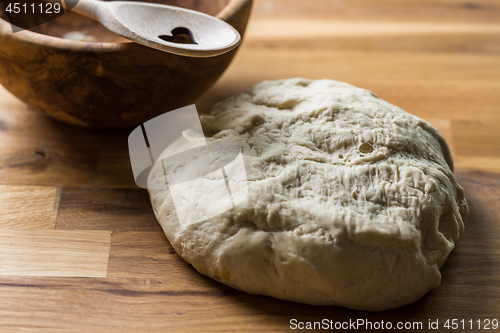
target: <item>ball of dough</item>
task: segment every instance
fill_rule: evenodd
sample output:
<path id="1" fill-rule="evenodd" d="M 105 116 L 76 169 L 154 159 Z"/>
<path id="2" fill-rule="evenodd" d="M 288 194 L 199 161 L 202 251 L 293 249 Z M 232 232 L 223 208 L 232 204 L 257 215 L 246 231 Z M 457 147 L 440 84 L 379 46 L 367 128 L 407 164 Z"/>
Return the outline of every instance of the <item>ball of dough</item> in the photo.
<path id="1" fill-rule="evenodd" d="M 453 162 L 445 140 L 429 123 L 390 104 L 371 92 L 345 83 L 329 80 L 310 80 L 298 78 L 260 83 L 245 92 L 217 104 L 210 114 L 201 118 L 205 133 L 210 133 L 209 142 L 232 142 L 241 148 L 248 181 L 248 193 L 245 199 L 230 210 L 202 222 L 184 225 L 178 221 L 170 189 L 150 189 L 150 195 L 155 214 L 173 248 L 202 274 L 244 292 L 315 305 L 338 305 L 353 309 L 377 311 L 399 307 L 415 301 L 440 284 L 441 277 L 439 269 L 444 263 L 463 231 L 468 209 L 463 190 L 453 175 Z M 149 188 L 154 188 L 163 179 L 161 167 L 155 166 L 149 176 Z M 184 149 L 200 145 L 187 134 L 174 143 Z M 216 205 L 220 198 L 216 192 L 199 193 L 208 197 Z M 191 167 L 197 161 L 185 160 L 176 167 Z"/>

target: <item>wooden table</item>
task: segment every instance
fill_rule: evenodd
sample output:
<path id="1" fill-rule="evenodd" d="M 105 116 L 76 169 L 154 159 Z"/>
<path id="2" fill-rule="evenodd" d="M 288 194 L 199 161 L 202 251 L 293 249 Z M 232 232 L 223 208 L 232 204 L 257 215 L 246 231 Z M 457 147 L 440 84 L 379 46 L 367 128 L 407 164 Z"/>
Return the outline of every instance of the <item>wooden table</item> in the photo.
<path id="1" fill-rule="evenodd" d="M 259 81 L 300 76 L 314 79 L 327 78 L 342 80 L 373 91 L 390 102 L 433 123 L 445 136 L 452 149 L 458 180 L 465 188 L 470 210 L 464 235 L 442 269 L 442 285 L 414 304 L 399 309 L 377 313 L 360 312 L 334 307 L 315 307 L 246 294 L 221 285 L 200 275 L 174 252 L 156 222 L 146 192 L 134 185 L 127 152 L 127 131 L 92 131 L 61 124 L 36 114 L 0 87 L 0 331 L 156 332 L 225 332 L 290 331 L 290 320 L 317 321 L 325 318 L 336 321 L 363 319 L 396 323 L 400 321 L 422 322 L 425 329 L 430 321 L 439 321 L 441 332 L 446 319 L 474 320 L 474 330 L 466 329 L 457 331 L 478 331 L 476 319 L 500 319 L 500 8 L 498 1 L 397 0 L 256 0 L 252 20 L 243 46 L 230 68 L 217 84 L 196 103 L 199 109 L 206 110 L 215 102 L 244 90 Z"/>

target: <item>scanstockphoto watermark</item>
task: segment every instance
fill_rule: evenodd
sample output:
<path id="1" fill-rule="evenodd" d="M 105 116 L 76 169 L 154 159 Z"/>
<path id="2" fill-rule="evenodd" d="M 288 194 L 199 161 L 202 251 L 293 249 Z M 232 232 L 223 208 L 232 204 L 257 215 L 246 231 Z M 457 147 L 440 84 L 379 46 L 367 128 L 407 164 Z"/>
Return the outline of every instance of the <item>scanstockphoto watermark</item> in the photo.
<path id="1" fill-rule="evenodd" d="M 156 117 L 146 122 L 132 131 L 128 138 L 130 158 L 135 181 L 138 186 L 152 190 L 169 190 L 175 209 L 179 223 L 184 226 L 204 221 L 230 210 L 243 201 L 248 193 L 247 175 L 243 156 L 239 146 L 230 142 L 208 142 L 204 134 L 195 105 L 191 105 L 186 107 L 171 111 Z"/>
<path id="2" fill-rule="evenodd" d="M 400 321 L 396 322 L 380 320 L 381 321 L 372 321 L 365 319 L 350 319 L 347 321 L 336 321 L 326 318 L 319 321 L 300 321 L 296 319 L 290 319 L 290 329 L 295 330 L 425 330 L 436 330 L 440 329 L 453 330 L 499 330 L 499 323 L 498 319 L 490 319 L 486 318 L 480 319 L 429 319 L 425 321 Z"/>
<path id="3" fill-rule="evenodd" d="M 381 321 L 370 321 L 366 319 L 359 319 L 344 321 L 336 321 L 326 318 L 319 321 L 300 321 L 296 319 L 290 319 L 290 328 L 293 330 L 316 330 L 320 329 L 327 330 L 358 330 L 363 329 L 378 330 L 405 329 L 420 330 L 424 327 L 423 323 L 418 321 L 410 322 L 401 322 L 393 323 L 389 321 L 379 320 Z"/>

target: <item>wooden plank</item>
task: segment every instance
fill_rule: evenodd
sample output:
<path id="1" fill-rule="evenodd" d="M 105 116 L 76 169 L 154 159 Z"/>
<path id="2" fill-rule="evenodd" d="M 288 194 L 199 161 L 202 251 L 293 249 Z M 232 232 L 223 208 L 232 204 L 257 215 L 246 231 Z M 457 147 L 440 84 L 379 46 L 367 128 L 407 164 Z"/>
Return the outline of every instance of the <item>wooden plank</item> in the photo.
<path id="1" fill-rule="evenodd" d="M 345 81 L 363 87 L 369 84 L 379 84 L 394 89 L 401 85 L 414 89 L 413 95 L 421 96 L 421 87 L 427 93 L 424 84 L 434 89 L 436 97 L 445 96 L 451 101 L 458 92 L 453 89 L 473 89 L 468 93 L 474 96 L 460 96 L 466 98 L 475 97 L 497 93 L 500 88 L 497 78 L 500 74 L 500 58 L 495 54 L 471 54 L 452 52 L 417 53 L 390 51 L 371 52 L 362 50 L 324 50 L 320 48 L 308 49 L 293 49 L 293 53 L 285 44 L 282 48 L 277 42 L 273 48 L 242 46 L 245 51 L 238 55 L 238 69 L 226 73 L 228 79 L 242 83 L 242 79 L 237 74 L 244 74 L 244 82 L 248 84 L 260 82 L 259 78 L 272 79 L 281 79 L 299 76 L 314 79 L 326 78 Z M 471 104 L 478 112 L 484 113 L 479 104 Z M 261 59 L 258 63 L 252 60 L 257 57 Z M 326 62 L 331 65 L 325 67 Z M 481 103 L 487 104 L 488 100 Z M 471 118 L 469 113 L 466 118 Z"/>
<path id="2" fill-rule="evenodd" d="M 156 231 L 162 230 L 154 215 L 147 191 L 143 189 L 109 189 L 66 187 L 62 189 L 57 220 L 56 229 L 81 230 L 143 231 Z"/>
<path id="3" fill-rule="evenodd" d="M 50 230 L 0 230 L 0 276 L 48 276 L 71 277 L 106 277 L 110 245 L 111 231 L 72 231 Z"/>
<path id="4" fill-rule="evenodd" d="M 60 186 L 66 185 L 83 186 L 93 186 L 95 181 L 95 176 L 97 165 L 97 151 L 89 149 L 84 149 L 80 147 L 52 148 L 39 147 L 37 148 L 24 148 L 9 146 L 0 146 L 0 185 L 37 185 Z"/>
<path id="5" fill-rule="evenodd" d="M 6 186 L 0 185 L 0 229 L 54 229 L 56 219 L 60 190 L 55 187 L 23 186 Z"/>
<path id="6" fill-rule="evenodd" d="M 119 278 L 150 279 L 160 281 L 170 290 L 177 290 L 181 291 L 188 290 L 192 292 L 223 293 L 233 293 L 232 289 L 204 276 L 200 274 L 189 264 L 179 257 L 168 242 L 163 232 L 131 232 L 114 232 L 112 238 L 112 243 L 108 268 L 108 278 L 112 279 Z"/>
<path id="7" fill-rule="evenodd" d="M 467 157 L 459 156 L 455 161 L 456 168 L 460 169 L 469 170 L 474 170 L 500 174 L 500 157 Z"/>
<path id="8" fill-rule="evenodd" d="M 454 121 L 452 122 L 454 136 L 457 146 L 457 152 L 460 157 L 500 157 L 500 122 L 492 121 L 477 120 L 473 118 L 469 121 Z M 478 119 L 482 119 L 482 117 L 478 117 Z M 467 163 L 466 159 L 463 160 Z M 479 163 L 480 159 L 477 160 Z"/>
<path id="9" fill-rule="evenodd" d="M 257 39 L 261 41 L 278 39 L 282 41 L 289 39 L 300 41 L 305 39 L 309 39 L 313 36 L 318 39 L 336 37 L 380 36 L 401 35 L 409 36 L 418 35 L 458 35 L 462 34 L 473 35 L 496 34 L 500 33 L 500 25 L 496 24 L 443 22 L 401 22 L 359 21 L 304 19 L 291 18 L 285 19 L 274 19 L 255 19 L 251 22 L 248 33 L 246 36 L 247 40 Z"/>
<path id="10" fill-rule="evenodd" d="M 497 239 L 500 232 L 500 205 L 497 204 L 500 202 L 500 173 L 492 173 L 466 170 L 468 171 L 458 169 L 456 173 L 457 179 L 464 189 L 470 212 L 465 225 L 465 231 L 464 236 L 469 236 L 471 242 L 476 242 L 477 246 L 488 246 L 490 239 Z M 489 257 L 488 253 L 497 255 L 495 250 L 483 254 Z M 464 261 L 464 262 L 475 266 L 475 262 Z M 458 242 L 461 244 L 462 240 Z"/>
<path id="11" fill-rule="evenodd" d="M 96 187 L 113 188 L 124 188 L 139 189 L 134 180 L 128 149 L 127 136 L 122 136 L 123 139 L 120 145 L 116 145 L 108 147 L 104 147 L 100 150 L 98 167 L 96 179 Z"/>
<path id="12" fill-rule="evenodd" d="M 472 116 L 476 119 L 486 119 L 500 124 L 500 116 L 497 105 L 500 105 L 500 85 L 497 78 L 500 77 L 500 57 L 486 54 L 432 53 L 374 52 L 355 50 L 325 50 L 317 49 L 309 50 L 280 48 L 279 44 L 272 47 L 253 48 L 244 46 L 231 70 L 227 72 L 219 86 L 214 87 L 214 94 L 223 97 L 246 90 L 252 85 L 264 80 L 271 80 L 295 77 L 304 77 L 314 79 L 326 78 L 349 82 L 354 85 L 371 90 L 389 102 L 398 106 L 409 112 L 425 119 L 435 118 L 468 121 Z M 216 91 L 225 88 L 224 92 Z"/>
<path id="13" fill-rule="evenodd" d="M 465 196 L 469 200 L 473 198 L 481 198 L 485 197 L 493 199 L 500 199 L 500 174 L 494 173 L 483 172 L 475 170 L 458 170 L 455 174 L 460 184 L 466 189 L 469 194 Z"/>
<path id="14" fill-rule="evenodd" d="M 206 290 L 201 291 L 195 285 L 190 287 L 176 283 L 168 283 L 163 279 L 116 278 L 98 279 L 73 279 L 27 278 L 22 281 L 0 277 L 0 292 L 3 301 L 0 305 L 0 312 L 12 315 L 0 317 L 1 327 L 31 327 L 66 330 L 74 327 L 83 328 L 87 331 L 140 331 L 145 329 L 149 331 L 212 332 L 226 331 L 231 332 L 282 332 L 289 331 L 289 321 L 293 318 L 303 321 L 320 321 L 325 318 L 337 321 L 347 321 L 359 318 L 372 321 L 390 321 L 394 323 L 401 321 L 415 321 L 426 323 L 430 320 L 442 319 L 441 326 L 448 318 L 494 318 L 498 314 L 500 298 L 500 285 L 495 277 L 498 272 L 498 259 L 493 256 L 485 257 L 483 251 L 491 249 L 479 247 L 472 241 L 461 244 L 462 252 L 455 251 L 443 269 L 443 284 L 416 303 L 394 310 L 379 312 L 359 312 L 337 307 L 322 307 L 288 302 L 239 292 L 215 283 Z M 476 262 L 476 266 L 463 265 L 463 254 Z M 53 308 L 58 308 L 58 317 L 66 319 L 55 321 L 51 313 Z M 480 280 L 476 279 L 478 268 L 482 276 Z M 498 239 L 489 245 L 499 246 Z M 484 282 L 491 283 L 486 291 Z M 447 330 L 441 329 L 435 331 L 442 332 Z"/>
<path id="15" fill-rule="evenodd" d="M 81 147 L 94 149 L 107 144 L 116 145 L 115 141 L 116 133 L 124 133 L 129 131 L 117 131 L 91 130 L 73 126 L 56 121 L 30 109 L 23 103 L 14 97 L 1 86 L 0 87 L 0 150 L 2 146 L 27 148 L 25 147 L 36 148 L 42 147 L 51 148 L 60 148 Z"/>
<path id="16" fill-rule="evenodd" d="M 474 90 L 468 93 L 477 92 L 487 94 L 498 91 L 499 85 L 497 78 L 500 73 L 500 60 L 496 54 L 489 54 L 449 52 L 416 53 L 408 52 L 387 51 L 383 50 L 371 53 L 364 50 L 342 50 L 315 48 L 306 50 L 287 47 L 287 43 L 282 46 L 278 40 L 272 47 L 243 45 L 242 51 L 238 56 L 238 62 L 226 73 L 227 77 L 241 84 L 259 80 L 262 75 L 266 79 L 280 79 L 298 76 L 314 79 L 327 78 L 337 80 L 344 80 L 356 85 L 361 85 L 355 82 L 377 83 L 394 88 L 403 83 L 410 87 L 424 83 L 434 86 L 441 83 L 441 90 L 448 92 L 448 97 L 453 97 L 453 91 L 448 91 L 451 87 L 469 87 Z M 256 56 L 263 59 L 258 62 L 253 61 Z M 238 79 L 237 74 L 245 75 Z M 477 108 L 478 113 L 483 111 Z"/>
<path id="17" fill-rule="evenodd" d="M 496 54 L 500 53 L 500 34 L 458 34 L 450 33 L 445 36 L 438 34 L 418 34 L 410 36 L 402 34 L 386 35 L 382 36 L 374 35 L 364 35 L 354 36 L 342 35 L 307 38 L 296 39 L 292 38 L 278 39 L 272 39 L 246 38 L 244 47 L 275 49 L 286 48 L 290 50 L 295 50 L 306 49 L 310 50 L 319 49 L 323 51 L 329 50 L 333 51 L 344 50 L 363 50 L 370 53 L 379 52 L 416 53 L 416 54 L 448 52 L 461 53 Z"/>
<path id="18" fill-rule="evenodd" d="M 92 186 L 96 181 L 100 187 L 113 187 L 136 188 L 132 175 L 128 153 L 127 138 L 130 130 L 90 130 L 61 123 L 29 110 L 18 100 L 14 98 L 4 88 L 0 87 L 0 144 L 0 167 L 8 168 L 9 177 L 3 178 L 0 170 L 0 184 L 78 185 L 85 186 Z M 102 157 L 102 162 L 97 166 L 98 162 Z M 120 167 L 124 169 L 117 172 Z"/>
<path id="19" fill-rule="evenodd" d="M 110 278 L 106 279 L 84 278 L 63 279 L 26 277 L 23 281 L 0 277 L 0 294 L 2 298 L 0 309 L 0 327 L 15 330 L 19 329 L 56 332 L 72 330 L 90 332 L 221 332 L 220 327 L 225 327 L 224 331 L 233 332 L 240 331 L 247 332 L 264 331 L 267 325 L 266 321 L 259 322 L 261 312 L 257 307 L 253 309 L 244 303 L 249 296 L 221 285 L 209 291 L 179 290 L 164 281 L 148 279 L 124 279 Z M 57 318 L 53 314 L 53 309 L 57 309 Z M 240 301 L 239 295 L 244 296 Z M 250 318 L 245 318 L 248 313 Z"/>
<path id="20" fill-rule="evenodd" d="M 177 254 L 167 240 L 162 231 L 154 232 L 113 232 L 112 241 L 108 270 L 108 277 L 158 278 L 178 286 L 189 286 L 191 283 L 191 289 L 200 287 L 204 290 L 203 285 L 207 283 L 207 279 L 202 276 L 181 258 Z"/>
<path id="21" fill-rule="evenodd" d="M 500 8 L 496 0 L 451 1 L 447 0 L 406 0 L 402 1 L 386 0 L 356 0 L 342 1 L 320 0 L 294 0 L 292 6 L 289 0 L 269 0 L 267 1 L 255 1 L 252 19 L 272 17 L 272 18 L 308 18 L 354 20 L 375 20 L 392 21 L 455 22 L 463 22 L 498 23 L 498 18 L 500 14 Z"/>

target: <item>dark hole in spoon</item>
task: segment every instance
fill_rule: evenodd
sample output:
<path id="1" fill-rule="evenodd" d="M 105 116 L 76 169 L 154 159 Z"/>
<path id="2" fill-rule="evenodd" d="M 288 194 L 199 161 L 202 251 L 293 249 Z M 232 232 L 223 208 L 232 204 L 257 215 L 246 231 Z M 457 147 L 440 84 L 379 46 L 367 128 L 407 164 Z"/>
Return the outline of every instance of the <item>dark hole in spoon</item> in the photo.
<path id="1" fill-rule="evenodd" d="M 178 28 L 174 28 L 171 32 L 171 35 L 159 35 L 158 37 L 163 40 L 170 42 L 182 44 L 197 44 L 193 36 L 192 32 L 188 29 L 184 27 L 176 27 Z"/>

